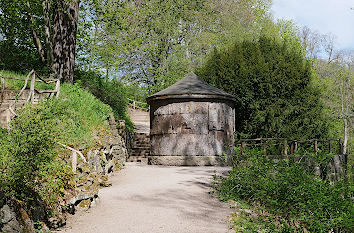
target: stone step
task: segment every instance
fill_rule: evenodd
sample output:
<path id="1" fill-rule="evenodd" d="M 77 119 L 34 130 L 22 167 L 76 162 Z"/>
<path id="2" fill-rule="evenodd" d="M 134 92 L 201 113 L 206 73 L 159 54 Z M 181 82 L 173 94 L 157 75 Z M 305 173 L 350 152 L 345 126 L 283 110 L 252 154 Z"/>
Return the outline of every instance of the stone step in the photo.
<path id="1" fill-rule="evenodd" d="M 151 150 L 142 150 L 138 151 L 140 150 L 136 151 L 132 150 L 131 152 L 131 156 L 145 156 L 149 155 L 150 151 Z"/>
<path id="2" fill-rule="evenodd" d="M 132 151 L 143 150 L 150 150 L 150 146 L 134 146 L 132 149 Z"/>
<path id="3" fill-rule="evenodd" d="M 127 161 L 128 162 L 140 162 L 142 164 L 147 164 L 148 162 L 148 158 L 139 156 L 130 156 Z"/>
<path id="4" fill-rule="evenodd" d="M 135 142 L 132 148 L 133 149 L 148 148 L 149 149 L 150 148 L 150 144 L 135 144 Z"/>
<path id="5" fill-rule="evenodd" d="M 131 154 L 134 154 L 132 153 L 137 154 L 148 154 L 150 152 L 150 148 L 140 148 L 136 149 L 132 149 L 131 151 Z"/>

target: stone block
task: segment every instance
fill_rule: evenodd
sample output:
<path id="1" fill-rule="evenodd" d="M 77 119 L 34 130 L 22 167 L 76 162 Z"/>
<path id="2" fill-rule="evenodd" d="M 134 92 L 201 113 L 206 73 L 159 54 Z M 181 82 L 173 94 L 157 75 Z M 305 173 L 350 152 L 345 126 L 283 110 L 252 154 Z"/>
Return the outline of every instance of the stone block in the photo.
<path id="1" fill-rule="evenodd" d="M 149 164 L 154 165 L 176 166 L 228 166 L 228 165 L 224 158 L 220 156 L 150 156 L 148 157 L 149 161 Z"/>

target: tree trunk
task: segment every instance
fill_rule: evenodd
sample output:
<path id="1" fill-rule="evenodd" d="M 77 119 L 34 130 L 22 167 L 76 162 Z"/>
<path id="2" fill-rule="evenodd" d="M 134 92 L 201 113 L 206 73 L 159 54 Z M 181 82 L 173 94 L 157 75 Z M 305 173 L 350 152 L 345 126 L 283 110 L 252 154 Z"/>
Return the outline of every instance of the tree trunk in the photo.
<path id="1" fill-rule="evenodd" d="M 344 118 L 343 121 L 344 119 L 344 130 L 343 145 L 343 149 L 342 153 L 345 154 L 347 153 L 348 137 L 349 128 L 348 119 Z"/>
<path id="2" fill-rule="evenodd" d="M 41 43 L 40 38 L 39 38 L 34 26 L 34 19 L 30 12 L 32 11 L 31 8 L 31 6 L 29 2 L 27 2 L 27 6 L 29 10 L 29 11 L 27 14 L 27 16 L 29 24 L 30 29 L 32 33 L 32 35 L 33 41 L 35 45 L 40 57 L 42 62 L 45 63 L 45 53 Z"/>
<path id="3" fill-rule="evenodd" d="M 77 28 L 78 14 L 78 0 L 57 0 L 53 6 L 54 12 L 53 39 L 53 67 L 54 75 L 58 78 L 70 83 L 73 83 L 74 77 L 75 55 L 76 41 Z"/>
<path id="4" fill-rule="evenodd" d="M 51 4 L 50 5 L 51 1 L 49 0 L 45 0 L 42 2 L 44 19 L 45 25 L 44 23 L 45 35 L 46 51 L 47 60 L 47 64 L 52 70 L 54 73 L 53 66 L 53 53 L 52 34 L 52 27 L 50 18 Z"/>

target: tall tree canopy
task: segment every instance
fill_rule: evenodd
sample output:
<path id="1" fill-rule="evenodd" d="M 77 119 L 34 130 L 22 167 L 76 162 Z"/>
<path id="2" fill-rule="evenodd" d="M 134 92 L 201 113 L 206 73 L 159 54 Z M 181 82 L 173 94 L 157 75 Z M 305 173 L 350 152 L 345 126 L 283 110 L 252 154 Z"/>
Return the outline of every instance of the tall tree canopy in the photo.
<path id="1" fill-rule="evenodd" d="M 79 56 L 78 62 L 87 69 L 105 73 L 107 77 L 118 76 L 148 90 L 147 94 L 153 93 L 170 85 L 202 62 L 204 56 L 214 47 L 223 47 L 232 41 L 247 38 L 252 38 L 268 27 L 264 26 L 272 23 L 270 11 L 271 0 L 241 0 L 237 1 L 231 0 L 148 0 L 108 0 L 103 2 L 94 0 L 84 0 L 81 5 L 80 12 L 78 52 Z"/>
<path id="2" fill-rule="evenodd" d="M 236 132 L 240 133 L 242 137 L 283 137 L 300 139 L 305 138 L 319 138 L 327 136 L 327 126 L 322 116 L 322 107 L 319 90 L 311 83 L 313 72 L 310 62 L 306 60 L 301 52 L 292 49 L 286 41 L 281 42 L 261 36 L 260 40 L 237 42 L 230 48 L 221 50 L 214 49 L 203 66 L 197 69 L 197 74 L 211 84 L 235 96 L 237 100 L 236 107 Z"/>

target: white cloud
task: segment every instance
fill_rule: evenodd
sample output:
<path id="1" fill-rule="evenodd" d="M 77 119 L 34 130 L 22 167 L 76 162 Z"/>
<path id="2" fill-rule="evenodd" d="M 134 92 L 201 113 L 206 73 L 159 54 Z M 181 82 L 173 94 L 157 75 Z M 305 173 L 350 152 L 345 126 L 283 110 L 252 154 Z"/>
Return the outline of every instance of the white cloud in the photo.
<path id="1" fill-rule="evenodd" d="M 300 26 L 307 26 L 313 30 L 316 30 L 323 34 L 331 33 L 337 36 L 337 46 L 341 49 L 350 48 L 354 49 L 354 10 L 350 9 L 354 6 L 354 0 L 273 0 L 273 6 L 272 8 L 275 18 L 282 19 L 292 19 Z"/>

